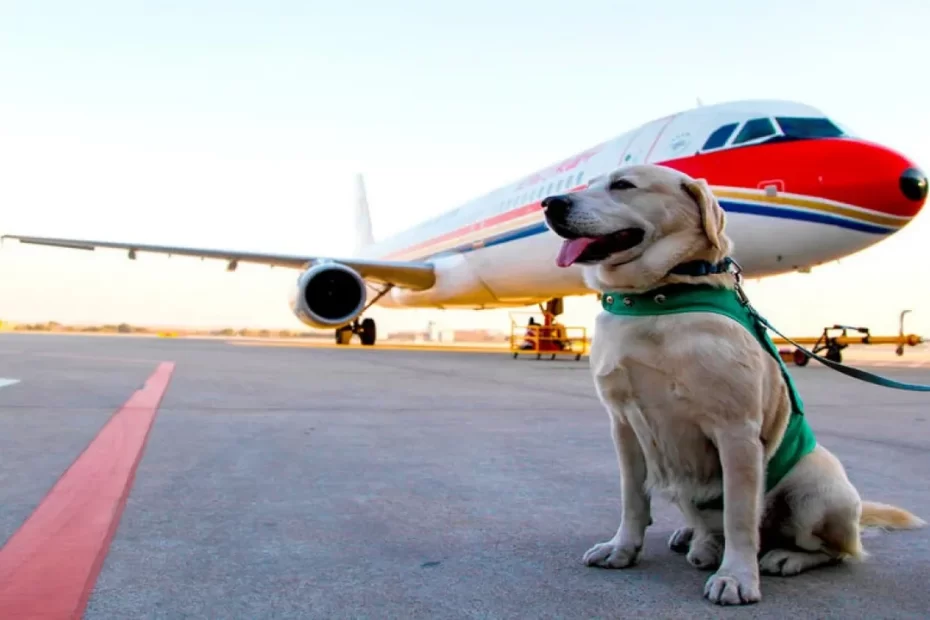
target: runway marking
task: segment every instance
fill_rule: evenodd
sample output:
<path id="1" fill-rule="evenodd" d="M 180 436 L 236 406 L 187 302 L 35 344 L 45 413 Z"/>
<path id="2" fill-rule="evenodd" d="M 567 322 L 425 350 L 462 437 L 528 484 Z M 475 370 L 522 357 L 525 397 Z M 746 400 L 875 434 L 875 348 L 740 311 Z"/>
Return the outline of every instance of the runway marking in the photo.
<path id="1" fill-rule="evenodd" d="M 21 381 L 17 379 L 5 378 L 0 378 L 0 389 L 16 384 Z"/>
<path id="2" fill-rule="evenodd" d="M 0 551 L 0 618 L 81 618 L 89 599 L 117 528 L 151 428 L 175 366 L 174 362 L 162 362 L 148 379 L 108 421 L 84 451 L 63 474 L 34 511 Z"/>

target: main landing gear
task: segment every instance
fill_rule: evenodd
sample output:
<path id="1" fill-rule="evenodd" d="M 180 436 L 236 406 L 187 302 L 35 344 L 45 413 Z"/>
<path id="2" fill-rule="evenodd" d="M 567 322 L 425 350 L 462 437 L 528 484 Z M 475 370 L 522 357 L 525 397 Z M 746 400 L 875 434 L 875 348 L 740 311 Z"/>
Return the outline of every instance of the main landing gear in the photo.
<path id="1" fill-rule="evenodd" d="M 374 319 L 370 318 L 365 318 L 360 322 L 357 317 L 352 323 L 339 328 L 335 332 L 335 338 L 337 345 L 348 345 L 353 335 L 358 333 L 362 346 L 373 346 L 376 342 L 376 325 Z M 378 293 L 365 307 L 362 311 L 362 314 L 376 303 L 393 288 L 394 284 L 387 284 Z"/>
<path id="2" fill-rule="evenodd" d="M 348 345 L 353 335 L 358 334 L 362 345 L 367 346 L 373 346 L 376 341 L 376 325 L 374 319 L 370 318 L 366 318 L 360 322 L 357 318 L 350 324 L 337 329 L 335 333 L 335 340 L 338 345 Z"/>

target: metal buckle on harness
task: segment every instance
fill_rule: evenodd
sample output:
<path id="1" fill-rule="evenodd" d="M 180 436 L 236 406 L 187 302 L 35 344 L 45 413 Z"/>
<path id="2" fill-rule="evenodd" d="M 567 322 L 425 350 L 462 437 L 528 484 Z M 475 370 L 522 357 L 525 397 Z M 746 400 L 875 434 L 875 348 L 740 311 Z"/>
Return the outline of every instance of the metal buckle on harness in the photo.
<path id="1" fill-rule="evenodd" d="M 742 269 L 738 262 L 734 259 L 728 257 L 728 263 L 734 268 L 730 271 L 734 274 L 735 282 L 735 291 L 741 305 L 745 306 L 749 306 L 749 299 L 742 287 L 743 281 Z"/>

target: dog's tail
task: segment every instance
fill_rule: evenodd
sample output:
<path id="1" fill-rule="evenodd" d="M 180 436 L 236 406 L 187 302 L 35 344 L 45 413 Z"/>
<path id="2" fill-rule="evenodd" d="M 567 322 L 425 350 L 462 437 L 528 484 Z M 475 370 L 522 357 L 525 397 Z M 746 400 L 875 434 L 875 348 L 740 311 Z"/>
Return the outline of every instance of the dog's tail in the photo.
<path id="1" fill-rule="evenodd" d="M 872 527 L 878 527 L 895 530 L 910 529 L 916 529 L 926 525 L 926 522 L 915 515 L 904 509 L 894 506 L 882 503 L 870 501 L 862 501 L 862 510 L 859 522 L 861 526 Z"/>

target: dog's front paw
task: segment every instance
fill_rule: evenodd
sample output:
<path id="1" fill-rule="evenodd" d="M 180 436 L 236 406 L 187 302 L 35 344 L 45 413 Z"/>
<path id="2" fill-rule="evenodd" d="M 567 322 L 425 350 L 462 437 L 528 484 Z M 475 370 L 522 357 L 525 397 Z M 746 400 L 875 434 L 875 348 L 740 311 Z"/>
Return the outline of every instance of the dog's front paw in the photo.
<path id="1" fill-rule="evenodd" d="M 669 539 L 668 544 L 670 550 L 679 553 L 688 553 L 694 532 L 692 527 L 682 527 L 675 530 Z"/>
<path id="2" fill-rule="evenodd" d="M 632 566 L 638 562 L 642 548 L 642 544 L 638 545 L 613 539 L 607 542 L 597 544 L 584 554 L 583 561 L 588 566 L 597 566 L 607 568 L 626 568 Z"/>
<path id="3" fill-rule="evenodd" d="M 686 557 L 687 561 L 694 567 L 701 570 L 711 570 L 719 566 L 723 555 L 723 547 L 724 541 L 719 537 L 708 535 L 692 540 L 689 550 Z"/>
<path id="4" fill-rule="evenodd" d="M 758 574 L 748 571 L 744 572 L 721 569 L 707 580 L 704 590 L 704 596 L 714 603 L 720 605 L 737 605 L 755 603 L 761 600 L 761 592 Z"/>

